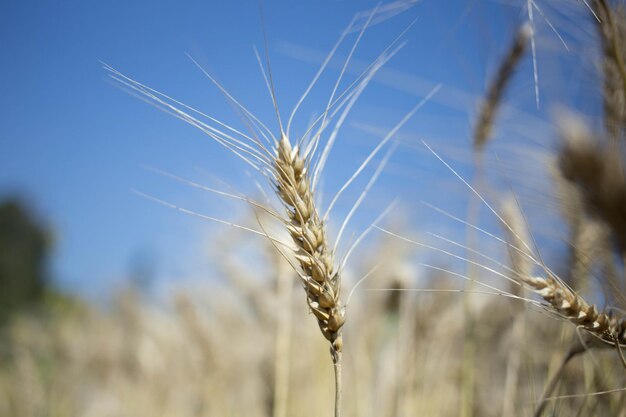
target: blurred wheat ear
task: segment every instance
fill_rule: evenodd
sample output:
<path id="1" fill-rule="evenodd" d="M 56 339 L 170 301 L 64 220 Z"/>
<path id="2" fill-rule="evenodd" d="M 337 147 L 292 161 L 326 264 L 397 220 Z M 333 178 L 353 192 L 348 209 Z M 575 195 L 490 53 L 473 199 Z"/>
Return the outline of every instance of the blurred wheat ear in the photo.
<path id="1" fill-rule="evenodd" d="M 603 50 L 601 66 L 604 78 L 603 83 L 604 115 L 605 126 L 610 139 L 616 143 L 623 134 L 623 130 L 626 123 L 626 64 L 625 60 L 626 52 L 626 16 L 624 5 L 611 5 L 605 0 L 594 0 L 591 5 Z"/>
<path id="2" fill-rule="evenodd" d="M 483 149 L 490 138 L 492 134 L 494 122 L 504 94 L 514 74 L 516 68 L 522 58 L 527 47 L 528 41 L 532 34 L 532 27 L 530 23 L 526 23 L 518 30 L 514 39 L 506 54 L 501 61 L 499 67 L 489 85 L 487 90 L 486 95 L 481 104 L 477 118 L 477 122 L 474 131 L 474 146 L 475 150 L 479 151 Z"/>

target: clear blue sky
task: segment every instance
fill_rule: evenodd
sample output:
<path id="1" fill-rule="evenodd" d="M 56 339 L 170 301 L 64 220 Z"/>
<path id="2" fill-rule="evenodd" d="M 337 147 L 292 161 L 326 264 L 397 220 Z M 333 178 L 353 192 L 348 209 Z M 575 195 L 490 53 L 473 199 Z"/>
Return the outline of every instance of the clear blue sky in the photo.
<path id="1" fill-rule="evenodd" d="M 121 91 L 108 81 L 100 61 L 231 124 L 242 127 L 231 107 L 184 54 L 192 55 L 262 119 L 275 126 L 270 104 L 252 48 L 263 49 L 258 1 L 60 1 L 36 2 L 4 0 L 0 4 L 0 195 L 20 194 L 55 231 L 56 241 L 51 271 L 60 285 L 90 296 L 109 289 L 127 275 L 133 264 L 144 258 L 162 280 L 202 274 L 211 262 L 205 255 L 211 234 L 224 229 L 165 208 L 132 193 L 133 188 L 209 215 L 237 221 L 244 208 L 142 169 L 144 163 L 214 186 L 225 180 L 237 190 L 252 190 L 250 179 L 234 157 L 194 129 Z M 435 84 L 443 83 L 442 96 L 428 105 L 402 130 L 418 147 L 421 139 L 467 148 L 474 109 L 458 91 L 475 98 L 484 91 L 486 76 L 491 74 L 516 25 L 525 19 L 523 3 L 424 0 L 405 12 L 370 28 L 356 54 L 355 66 L 370 61 L 414 18 L 418 22 L 406 35 L 407 44 L 363 98 L 341 137 L 323 184 L 333 191 L 366 154 L 377 138 L 357 127 L 365 124 L 388 129 Z M 376 6 L 376 1 L 265 1 L 264 10 L 268 44 L 280 104 L 284 118 L 306 87 L 322 59 L 355 13 Z M 566 52 L 542 19 L 537 18 L 538 58 L 542 111 L 534 109 L 532 63 L 526 58 L 508 97 L 514 104 L 547 119 L 545 109 L 558 102 L 581 103 L 580 110 L 592 113 L 597 106 L 596 94 L 580 87 L 591 66 L 591 57 L 581 58 L 582 51 Z M 354 223 L 356 230 L 369 222 L 389 200 L 399 194 L 414 202 L 424 199 L 440 204 L 457 197 L 441 195 L 440 189 L 424 188 L 446 172 L 421 149 L 401 147 L 374 197 Z M 311 114 L 322 109 L 338 70 L 332 67 L 302 111 L 295 130 L 302 132 Z M 539 2 L 571 46 L 579 48 L 582 23 L 556 12 L 549 2 Z M 358 191 L 357 186 L 337 213 L 345 212 Z M 345 56 L 356 35 L 339 52 Z"/>

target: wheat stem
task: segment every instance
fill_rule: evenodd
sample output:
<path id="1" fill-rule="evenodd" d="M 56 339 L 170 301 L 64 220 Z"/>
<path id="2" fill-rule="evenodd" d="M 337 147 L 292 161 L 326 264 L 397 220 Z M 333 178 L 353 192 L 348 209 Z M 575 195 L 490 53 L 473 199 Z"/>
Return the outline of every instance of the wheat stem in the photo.
<path id="1" fill-rule="evenodd" d="M 572 358 L 584 352 L 585 348 L 581 342 L 571 347 L 566 355 L 563 359 L 556 372 L 551 379 L 545 390 L 539 403 L 534 413 L 534 417 L 539 417 L 542 415 L 545 408 L 548 402 L 549 397 L 552 393 L 556 387 L 564 371 L 566 366 Z"/>
<path id="2" fill-rule="evenodd" d="M 334 365 L 335 385 L 335 404 L 334 413 L 335 417 L 341 417 L 342 391 L 342 353 L 341 351 L 333 353 L 333 347 L 331 347 L 331 353 L 333 356 Z"/>

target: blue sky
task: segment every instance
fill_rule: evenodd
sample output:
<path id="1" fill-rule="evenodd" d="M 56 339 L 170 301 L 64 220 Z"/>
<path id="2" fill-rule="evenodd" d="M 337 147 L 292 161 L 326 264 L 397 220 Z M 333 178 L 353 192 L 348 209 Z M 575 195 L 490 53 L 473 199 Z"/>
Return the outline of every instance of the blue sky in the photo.
<path id="1" fill-rule="evenodd" d="M 171 280 L 200 276 L 210 270 L 209 241 L 225 229 L 158 205 L 131 192 L 136 189 L 199 212 L 235 221 L 246 213 L 243 206 L 203 193 L 142 168 L 145 164 L 210 185 L 249 191 L 255 189 L 243 164 L 198 131 L 123 92 L 107 79 L 101 60 L 140 81 L 241 128 L 241 123 L 229 104 L 184 54 L 189 53 L 263 120 L 275 128 L 274 117 L 252 48 L 264 49 L 258 1 L 63 1 L 33 2 L 6 0 L 0 3 L 0 97 L 0 196 L 17 194 L 26 199 L 54 230 L 56 240 L 51 272 L 60 286 L 92 296 L 118 285 L 137 263 L 147 262 L 160 279 Z M 522 2 L 423 1 L 406 11 L 367 30 L 346 79 L 353 79 L 360 63 L 368 63 L 414 19 L 418 20 L 405 37 L 407 44 L 364 95 L 343 132 L 324 179 L 324 188 L 333 193 L 381 137 L 371 134 L 372 128 L 389 129 L 435 84 L 443 84 L 438 98 L 425 106 L 401 131 L 408 145 L 400 147 L 377 189 L 354 222 L 355 231 L 372 221 L 388 201 L 400 194 L 415 217 L 423 215 L 417 203 L 424 198 L 436 204 L 462 207 L 464 191 L 457 184 L 448 189 L 432 186 L 448 174 L 420 144 L 423 139 L 443 150 L 449 145 L 469 150 L 473 98 L 480 96 L 515 28 L 526 17 Z M 598 110 L 597 93 L 584 87 L 592 66 L 592 56 L 585 56 L 583 21 L 559 14 L 547 3 L 542 10 L 560 27 L 566 27 L 561 33 L 573 51 L 565 50 L 543 20 L 536 18 L 541 109 L 534 106 L 532 62 L 526 58 L 506 98 L 529 118 L 517 119 L 505 111 L 505 121 L 514 121 L 510 132 L 503 126 L 497 134 L 532 145 L 550 134 L 549 109 L 563 102 L 591 115 Z M 305 89 L 321 61 L 355 13 L 375 7 L 375 1 L 265 1 L 264 12 L 269 51 L 281 111 L 285 117 Z M 321 111 L 338 72 L 336 61 L 311 95 L 296 121 L 296 131 L 302 132 L 312 114 Z M 337 210 L 337 216 L 344 214 L 359 192 L 358 183 Z M 531 137 L 521 129 L 528 126 L 524 120 L 537 124 L 537 134 Z M 345 56 L 357 36 L 353 33 L 338 55 Z M 441 226 L 436 217 L 420 222 L 438 230 Z"/>

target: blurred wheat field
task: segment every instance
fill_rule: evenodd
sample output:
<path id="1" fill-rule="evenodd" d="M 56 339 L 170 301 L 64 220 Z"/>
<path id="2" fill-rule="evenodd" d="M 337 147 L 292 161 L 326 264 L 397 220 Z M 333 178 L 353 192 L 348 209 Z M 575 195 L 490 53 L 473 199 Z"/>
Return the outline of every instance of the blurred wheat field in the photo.
<path id="1" fill-rule="evenodd" d="M 133 285 L 120 291 L 107 307 L 72 299 L 50 299 L 39 310 L 16 313 L 3 329 L 0 357 L 0 415 L 22 417 L 51 416 L 243 416 L 329 416 L 336 396 L 331 358 L 342 357 L 343 397 L 340 404 L 344 416 L 626 416 L 626 365 L 621 349 L 626 347 L 626 174 L 624 170 L 626 111 L 626 20 L 623 5 L 602 0 L 517 4 L 523 15 L 498 53 L 480 96 L 469 98 L 445 86 L 422 88 L 415 111 L 431 99 L 440 104 L 462 103 L 473 128 L 469 141 L 425 139 L 401 129 L 405 121 L 400 114 L 388 128 L 374 121 L 353 123 L 354 130 L 390 140 L 387 149 L 404 148 L 403 156 L 427 167 L 407 173 L 406 165 L 388 163 L 373 144 L 367 174 L 376 180 L 378 168 L 405 184 L 416 173 L 426 176 L 401 192 L 410 197 L 396 202 L 390 215 L 376 220 L 362 246 L 343 268 L 343 253 L 333 246 L 351 212 L 344 207 L 338 219 L 322 215 L 332 196 L 317 196 L 317 159 L 309 156 L 330 148 L 314 137 L 286 149 L 290 128 L 267 134 L 268 149 L 247 148 L 227 132 L 228 125 L 200 123 L 191 110 L 107 66 L 106 70 L 135 94 L 205 132 L 217 142 L 268 165 L 263 191 L 278 196 L 273 207 L 262 193 L 232 194 L 250 204 L 241 218 L 218 219 L 233 225 L 211 239 L 206 252 L 216 274 L 192 288 L 177 288 L 157 301 Z M 588 58 L 595 66 L 584 88 L 601 98 L 601 106 L 583 115 L 579 109 L 537 109 L 549 114 L 542 120 L 507 101 L 517 93 L 535 100 L 536 49 L 560 51 L 561 31 L 592 50 Z M 388 22 L 395 13 L 411 13 L 414 1 L 395 1 L 358 14 L 343 59 L 349 59 L 362 34 Z M 359 71 L 340 106 L 349 106 L 375 76 L 383 83 L 404 78 L 382 70 L 395 53 L 396 40 L 390 38 L 384 53 Z M 240 106 L 239 111 L 263 140 L 263 126 Z M 534 19 L 549 18 L 548 35 L 536 30 Z M 261 54 L 259 58 L 273 96 L 271 75 Z M 416 206 L 412 195 L 431 195 L 425 205 Z M 171 202 L 148 196 L 172 208 L 198 215 Z M 544 95 L 568 88 L 550 84 Z M 297 249 L 285 249 L 281 242 L 294 240 Z M 418 190 L 418 183 L 431 183 L 430 191 Z M 249 229 L 273 238 L 250 237 Z M 375 201 L 373 211 L 390 203 Z M 345 240 L 356 242 L 361 229 Z M 516 79 L 519 72 L 526 73 L 526 83 Z M 333 318 L 347 319 L 334 326 Z M 348 195 L 357 201 L 360 191 Z"/>
<path id="2" fill-rule="evenodd" d="M 328 367 L 327 348 L 306 311 L 294 301 L 292 320 L 299 324 L 290 330 L 288 357 L 276 357 L 277 324 L 281 322 L 266 288 L 248 281 L 249 288 L 215 288 L 212 297 L 178 295 L 168 311 L 159 311 L 145 304 L 132 292 L 121 295 L 113 311 L 105 313 L 81 307 L 74 310 L 54 310 L 45 318 L 17 318 L 9 329 L 10 361 L 5 359 L 2 368 L 2 415 L 106 416 L 125 415 L 274 415 L 278 363 L 286 368 L 287 400 L 285 415 L 300 416 L 327 415 L 332 398 L 332 370 Z M 463 340 L 465 336 L 462 304 L 458 296 L 431 294 L 422 296 L 373 293 L 351 309 L 352 320 L 346 335 L 345 391 L 344 408 L 346 415 L 457 415 L 460 405 Z M 488 416 L 502 415 L 505 380 L 512 350 L 521 350 L 521 372 L 515 388 L 515 415 L 530 415 L 547 379 L 574 338 L 572 328 L 535 312 L 520 312 L 510 301 L 491 299 L 478 301 L 474 312 L 476 349 L 474 374 L 476 396 L 473 414 Z M 581 393 L 622 385 L 623 369 L 616 365 L 613 351 L 604 351 L 572 364 L 560 380 L 564 393 Z M 557 409 L 564 415 L 589 407 L 596 411 L 589 415 L 619 415 L 624 406 L 620 395 L 557 401 Z M 398 271 L 391 270 L 385 277 L 390 287 L 398 285 Z M 512 337 L 521 316 L 525 332 L 521 340 Z M 290 287 L 296 300 L 301 289 Z M 440 286 L 446 277 L 432 277 Z"/>

